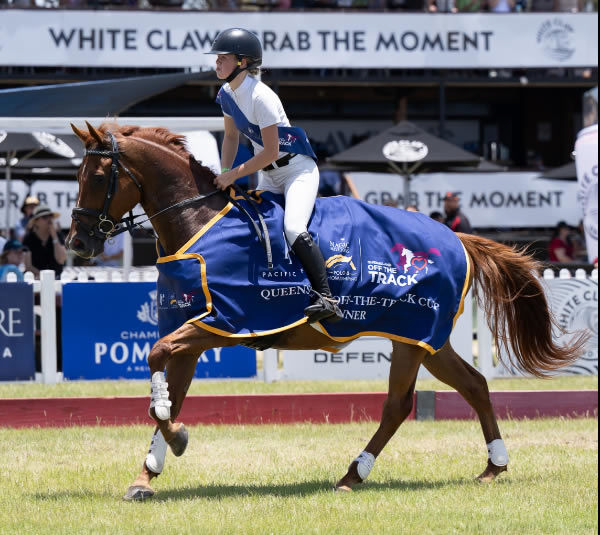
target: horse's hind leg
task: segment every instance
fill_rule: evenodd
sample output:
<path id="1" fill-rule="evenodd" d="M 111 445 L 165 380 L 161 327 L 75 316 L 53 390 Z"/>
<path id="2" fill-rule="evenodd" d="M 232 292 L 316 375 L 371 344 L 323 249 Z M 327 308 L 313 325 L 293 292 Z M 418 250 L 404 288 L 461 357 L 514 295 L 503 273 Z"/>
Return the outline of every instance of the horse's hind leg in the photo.
<path id="1" fill-rule="evenodd" d="M 336 485 L 337 490 L 351 490 L 354 485 L 364 481 L 372 468 L 376 458 L 400 426 L 411 412 L 413 404 L 413 397 L 416 379 L 419 367 L 426 353 L 422 348 L 393 341 L 393 350 L 390 371 L 388 396 L 384 404 L 380 425 L 376 432 L 361 454 L 350 465 L 346 474 Z"/>
<path id="2" fill-rule="evenodd" d="M 487 382 L 484 376 L 457 355 L 448 340 L 441 350 L 434 355 L 427 355 L 422 364 L 438 379 L 458 391 L 462 396 L 476 412 L 480 421 L 484 437 L 488 447 L 488 464 L 485 470 L 478 476 L 479 480 L 486 482 L 491 481 L 502 472 L 507 470 L 508 456 L 500 432 L 489 394 Z"/>

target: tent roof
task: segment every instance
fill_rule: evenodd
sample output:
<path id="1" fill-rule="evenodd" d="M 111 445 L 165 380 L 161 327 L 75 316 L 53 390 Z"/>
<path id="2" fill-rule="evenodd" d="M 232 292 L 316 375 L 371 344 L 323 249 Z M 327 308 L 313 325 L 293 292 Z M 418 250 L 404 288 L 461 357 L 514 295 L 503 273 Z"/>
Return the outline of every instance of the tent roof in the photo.
<path id="1" fill-rule="evenodd" d="M 96 81 L 48 85 L 0 90 L 0 116 L 13 117 L 51 117 L 72 115 L 105 117 L 121 113 L 136 103 L 190 81 L 215 76 L 211 73 L 203 72 L 154 75 Z M 5 124 L 0 124 L 1 128 L 6 128 Z"/>
<path id="2" fill-rule="evenodd" d="M 576 165 L 573 161 L 564 165 L 541 173 L 540 178 L 552 179 L 557 180 L 577 180 Z"/>
<path id="3" fill-rule="evenodd" d="M 440 170 L 448 170 L 448 168 L 474 167 L 479 165 L 482 159 L 478 156 L 429 133 L 408 121 L 403 121 L 390 128 L 358 144 L 327 159 L 327 161 L 339 167 L 357 171 L 390 172 L 389 162 L 381 152 L 386 143 L 403 139 L 422 142 L 429 148 L 428 154 L 421 161 L 420 172 Z"/>

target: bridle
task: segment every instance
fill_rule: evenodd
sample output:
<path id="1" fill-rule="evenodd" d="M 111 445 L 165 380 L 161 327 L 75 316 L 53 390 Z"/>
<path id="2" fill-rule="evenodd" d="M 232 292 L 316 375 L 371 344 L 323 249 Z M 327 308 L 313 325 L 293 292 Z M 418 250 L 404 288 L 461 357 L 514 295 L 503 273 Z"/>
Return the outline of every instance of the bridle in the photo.
<path id="1" fill-rule="evenodd" d="M 127 231 L 131 233 L 137 227 L 144 229 L 142 225 L 167 211 L 189 205 L 217 194 L 226 194 L 219 189 L 178 202 L 167 207 L 139 222 L 135 221 L 138 217 L 142 217 L 146 214 L 133 214 L 132 210 L 129 211 L 129 216 L 117 221 L 108 214 L 117 187 L 119 168 L 120 166 L 132 180 L 142 195 L 143 191 L 140 183 L 133 174 L 120 160 L 120 154 L 118 144 L 113 134 L 108 132 L 111 143 L 112 150 L 86 149 L 84 155 L 97 155 L 111 158 L 111 173 L 102 211 L 79 207 L 72 208 L 72 219 L 91 237 L 104 241 Z M 265 250 L 268 269 L 273 269 L 272 251 L 268 230 L 262 214 L 256 209 L 253 199 L 238 186 L 234 184 L 234 189 L 247 200 L 257 213 L 261 228 L 257 224 L 245 208 L 233 196 L 227 195 L 228 200 L 235 205 L 248 216 L 258 237 L 259 241 Z M 95 218 L 93 225 L 89 225 L 82 220 L 80 216 Z"/>
<path id="2" fill-rule="evenodd" d="M 142 221 L 137 222 L 134 220 L 146 214 L 134 214 L 130 209 L 129 216 L 117 221 L 109 215 L 110 206 L 116 191 L 118 181 L 119 167 L 123 169 L 135 184 L 142 195 L 142 186 L 134 175 L 120 160 L 120 154 L 118 144 L 113 134 L 108 132 L 111 143 L 112 150 L 86 149 L 84 155 L 96 155 L 111 158 L 111 173 L 102 211 L 79 207 L 72 208 L 72 219 L 78 223 L 84 232 L 90 236 L 103 241 L 127 231 L 131 233 L 136 228 L 169 210 L 187 205 L 223 192 L 217 189 L 215 191 L 178 202 L 163 209 Z M 89 225 L 82 220 L 80 216 L 95 218 L 94 224 Z"/>

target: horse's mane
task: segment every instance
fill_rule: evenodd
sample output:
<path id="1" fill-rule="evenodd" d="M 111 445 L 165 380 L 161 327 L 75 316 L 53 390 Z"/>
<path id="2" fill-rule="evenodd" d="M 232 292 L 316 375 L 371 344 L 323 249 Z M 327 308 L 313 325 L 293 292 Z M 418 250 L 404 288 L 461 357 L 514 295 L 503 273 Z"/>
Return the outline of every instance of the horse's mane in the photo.
<path id="1" fill-rule="evenodd" d="M 98 129 L 103 134 L 110 132 L 127 137 L 133 136 L 167 146 L 174 152 L 185 159 L 207 171 L 214 175 L 213 171 L 196 160 L 194 156 L 189 151 L 186 144 L 186 139 L 185 135 L 175 134 L 166 128 L 160 127 L 144 127 L 124 125 L 119 125 L 115 122 L 103 122 Z"/>

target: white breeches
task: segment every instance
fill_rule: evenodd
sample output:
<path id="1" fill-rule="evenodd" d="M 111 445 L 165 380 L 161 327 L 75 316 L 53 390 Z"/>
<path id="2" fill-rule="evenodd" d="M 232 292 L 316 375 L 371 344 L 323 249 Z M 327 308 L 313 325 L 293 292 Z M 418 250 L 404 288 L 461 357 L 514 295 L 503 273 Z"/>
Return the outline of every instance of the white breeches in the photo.
<path id="1" fill-rule="evenodd" d="M 307 231 L 307 226 L 313 211 L 319 185 L 319 171 L 315 162 L 307 156 L 296 156 L 289 165 L 266 172 L 261 172 L 257 189 L 285 195 L 285 202 L 284 228 L 288 244 L 293 245 L 299 235 Z"/>

